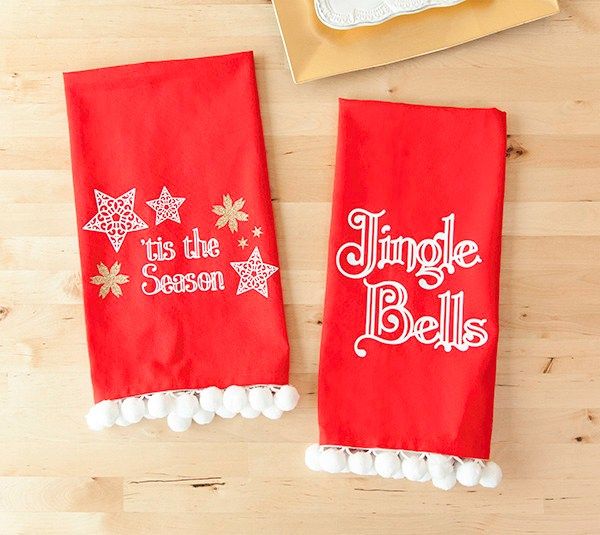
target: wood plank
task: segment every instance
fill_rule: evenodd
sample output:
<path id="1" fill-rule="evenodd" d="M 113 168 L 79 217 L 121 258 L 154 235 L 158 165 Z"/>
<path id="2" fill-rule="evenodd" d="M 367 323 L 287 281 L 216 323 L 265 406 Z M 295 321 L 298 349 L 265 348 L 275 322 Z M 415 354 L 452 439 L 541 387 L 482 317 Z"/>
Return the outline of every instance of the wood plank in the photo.
<path id="1" fill-rule="evenodd" d="M 29 512 L 44 512 L 49 511 L 64 512 L 71 511 L 75 512 L 94 511 L 106 512 L 122 510 L 124 486 L 120 478 L 72 477 L 0 477 L 0 511 Z"/>
<path id="2" fill-rule="evenodd" d="M 0 533 L 109 534 L 201 532 L 244 533 L 378 534 L 403 532 L 438 533 L 589 534 L 599 532 L 600 489 L 600 181 L 600 0 L 561 0 L 561 14 L 440 53 L 397 64 L 298 86 L 293 84 L 269 0 L 3 0 L 0 7 L 0 353 Z M 81 295 L 81 285 L 62 72 L 109 65 L 226 53 L 254 49 L 274 201 L 291 351 L 291 379 L 303 395 L 298 409 L 278 421 L 233 419 L 175 434 L 159 421 L 95 433 L 88 430 L 82 418 L 92 401 Z M 337 97 L 470 106 L 495 106 L 508 111 L 509 129 L 501 287 L 500 328 L 492 455 L 504 468 L 505 480 L 500 489 L 457 489 L 450 494 L 409 482 L 310 473 L 303 465 L 303 448 L 318 437 L 316 390 L 337 123 Z"/>

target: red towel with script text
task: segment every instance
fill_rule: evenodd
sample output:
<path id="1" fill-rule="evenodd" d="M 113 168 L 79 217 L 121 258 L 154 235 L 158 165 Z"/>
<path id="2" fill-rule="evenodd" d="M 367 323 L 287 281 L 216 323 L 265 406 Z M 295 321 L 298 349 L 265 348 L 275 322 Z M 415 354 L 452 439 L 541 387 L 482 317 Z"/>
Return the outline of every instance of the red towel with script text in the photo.
<path id="1" fill-rule="evenodd" d="M 505 166 L 506 114 L 495 109 L 459 109 L 380 102 L 341 100 L 339 114 L 339 132 L 323 332 L 320 361 L 318 402 L 321 445 L 431 452 L 487 460 L 490 451 L 498 329 L 499 274 Z"/>

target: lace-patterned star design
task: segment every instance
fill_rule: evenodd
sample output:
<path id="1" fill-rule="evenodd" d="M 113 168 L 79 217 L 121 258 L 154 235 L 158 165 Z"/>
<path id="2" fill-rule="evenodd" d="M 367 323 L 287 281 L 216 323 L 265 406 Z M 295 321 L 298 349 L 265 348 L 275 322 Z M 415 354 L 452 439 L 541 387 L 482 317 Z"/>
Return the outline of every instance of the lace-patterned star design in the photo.
<path id="1" fill-rule="evenodd" d="M 279 268 L 269 264 L 264 263 L 260 254 L 259 248 L 255 247 L 247 261 L 243 262 L 233 262 L 229 263 L 238 274 L 240 278 L 236 296 L 252 290 L 256 291 L 264 297 L 268 299 L 268 286 L 267 281 Z"/>
<path id="2" fill-rule="evenodd" d="M 130 232 L 134 232 L 148 228 L 148 226 L 134 211 L 134 207 L 136 188 L 132 189 L 118 197 L 114 198 L 98 190 L 94 190 L 95 197 L 97 208 L 97 214 L 87 223 L 83 227 L 84 230 L 96 232 L 105 233 L 114 249 L 118 253 L 126 236 Z"/>
<path id="3" fill-rule="evenodd" d="M 171 220 L 177 223 L 181 223 L 179 212 L 179 208 L 187 198 L 173 197 L 168 190 L 166 186 L 164 186 L 160 194 L 159 198 L 148 201 L 146 204 L 156 211 L 156 215 L 155 224 L 158 225 L 167 220 Z"/>

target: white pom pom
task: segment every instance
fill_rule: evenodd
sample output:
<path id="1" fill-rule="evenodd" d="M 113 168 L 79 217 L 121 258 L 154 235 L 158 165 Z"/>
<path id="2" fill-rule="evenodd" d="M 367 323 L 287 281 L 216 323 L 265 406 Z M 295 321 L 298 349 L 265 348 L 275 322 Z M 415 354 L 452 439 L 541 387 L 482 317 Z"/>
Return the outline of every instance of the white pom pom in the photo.
<path id="1" fill-rule="evenodd" d="M 402 479 L 405 477 L 401 467 L 392 475 L 392 478 L 397 480 Z"/>
<path id="2" fill-rule="evenodd" d="M 434 479 L 443 479 L 447 477 L 454 472 L 453 464 L 448 463 L 443 464 L 435 465 L 428 465 L 429 472 Z"/>
<path id="3" fill-rule="evenodd" d="M 453 471 L 446 475 L 446 477 L 440 479 L 436 478 L 432 478 L 432 482 L 435 487 L 439 489 L 447 491 L 453 489 L 457 482 L 456 475 L 457 474 Z"/>
<path id="4" fill-rule="evenodd" d="M 428 472 L 426 472 L 424 476 L 418 481 L 421 482 L 427 482 L 432 480 L 432 477 L 430 473 Z"/>
<path id="5" fill-rule="evenodd" d="M 271 405 L 262 411 L 262 414 L 266 417 L 272 420 L 275 420 L 281 418 L 283 411 L 275 405 Z"/>
<path id="6" fill-rule="evenodd" d="M 299 394 L 295 387 L 288 385 L 284 385 L 275 393 L 274 398 L 274 403 L 280 410 L 285 411 L 290 411 L 294 409 L 297 405 L 299 398 Z"/>
<path id="7" fill-rule="evenodd" d="M 245 406 L 240 412 L 240 415 L 244 418 L 248 419 L 252 419 L 257 418 L 260 414 L 261 416 L 261 412 L 253 408 L 249 405 Z"/>
<path id="8" fill-rule="evenodd" d="M 321 452 L 319 462 L 322 470 L 332 474 L 341 472 L 347 467 L 347 462 L 345 453 L 338 449 L 332 448 Z"/>
<path id="9" fill-rule="evenodd" d="M 401 467 L 401 462 L 397 454 L 389 451 L 384 451 L 376 455 L 374 464 L 376 472 L 382 477 L 387 478 L 391 478 Z"/>
<path id="10" fill-rule="evenodd" d="M 201 425 L 205 425 L 211 423 L 214 418 L 215 413 L 210 411 L 206 411 L 200 407 L 193 416 L 193 421 Z"/>
<path id="11" fill-rule="evenodd" d="M 317 472 L 321 470 L 320 461 L 320 447 L 316 444 L 311 444 L 305 451 L 305 463 L 307 467 L 313 471 L 317 471 Z"/>
<path id="12" fill-rule="evenodd" d="M 502 471 L 499 465 L 492 461 L 488 461 L 482 470 L 481 475 L 479 482 L 480 485 L 487 488 L 496 488 L 501 481 L 503 476 Z"/>
<path id="13" fill-rule="evenodd" d="M 404 475 L 408 480 L 413 481 L 418 481 L 425 476 L 427 470 L 427 466 L 425 460 L 420 457 L 416 456 L 409 456 L 402 461 L 402 470 Z"/>
<path id="14" fill-rule="evenodd" d="M 184 392 L 177 395 L 175 399 L 175 406 L 174 410 L 180 417 L 185 418 L 191 418 L 199 408 L 199 402 L 197 397 L 193 394 Z"/>
<path id="15" fill-rule="evenodd" d="M 230 419 L 235 417 L 237 413 L 229 411 L 228 409 L 223 406 L 221 406 L 216 410 L 216 414 L 222 418 L 226 419 Z"/>
<path id="16" fill-rule="evenodd" d="M 245 387 L 233 385 L 226 388 L 223 394 L 223 406 L 229 411 L 237 414 L 242 411 L 242 409 L 248 405 L 248 398 Z"/>
<path id="17" fill-rule="evenodd" d="M 91 407 L 86 416 L 86 420 L 90 429 L 97 431 L 107 427 L 111 427 L 116 421 L 119 416 L 119 408 L 117 402 L 110 400 L 104 400 Z"/>
<path id="18" fill-rule="evenodd" d="M 200 405 L 204 410 L 209 411 L 216 412 L 218 408 L 222 406 L 223 398 L 223 392 L 219 388 L 215 387 L 209 387 L 202 390 L 200 394 Z"/>
<path id="19" fill-rule="evenodd" d="M 271 390 L 267 387 L 256 387 L 249 390 L 248 398 L 250 404 L 254 409 L 262 412 L 273 404 L 273 396 Z"/>
<path id="20" fill-rule="evenodd" d="M 102 418 L 98 411 L 95 411 L 95 406 L 92 406 L 86 415 L 86 421 L 88 426 L 90 430 L 95 431 L 100 431 L 105 429 Z"/>
<path id="21" fill-rule="evenodd" d="M 348 457 L 348 465 L 349 471 L 355 474 L 360 475 L 368 475 L 371 471 L 373 467 L 373 459 L 370 453 L 362 451 L 357 451 L 359 452 L 351 453 Z"/>
<path id="22" fill-rule="evenodd" d="M 120 415 L 119 416 L 115 422 L 115 424 L 122 427 L 126 427 L 130 425 L 131 425 L 131 423 L 127 421 Z"/>
<path id="23" fill-rule="evenodd" d="M 172 431 L 177 432 L 184 432 L 190 427 L 192 419 L 179 416 L 174 410 L 167 417 L 167 422 L 168 426 Z"/>
<path id="24" fill-rule="evenodd" d="M 435 465 L 451 463 L 453 462 L 453 458 L 451 456 L 442 454 L 432 453 L 427 454 L 427 459 L 428 465 Z"/>
<path id="25" fill-rule="evenodd" d="M 103 400 L 96 405 L 96 407 L 99 412 L 102 422 L 105 427 L 111 427 L 119 416 L 119 410 L 118 403 L 112 400 Z"/>
<path id="26" fill-rule="evenodd" d="M 147 411 L 150 416 L 154 418 L 163 418 L 167 416 L 171 410 L 171 398 L 167 394 L 161 393 L 157 393 L 150 395 L 147 401 Z"/>
<path id="27" fill-rule="evenodd" d="M 138 397 L 128 397 L 123 400 L 120 409 L 122 418 L 130 423 L 138 423 L 144 416 L 146 410 L 144 400 Z"/>
<path id="28" fill-rule="evenodd" d="M 454 470 L 452 457 L 438 454 L 429 454 L 427 461 L 428 470 L 433 479 L 441 480 L 445 479 Z"/>
<path id="29" fill-rule="evenodd" d="M 456 469 L 456 477 L 459 483 L 460 483 L 464 486 L 471 487 L 476 485 L 479 481 L 482 471 L 481 465 L 477 462 L 473 461 L 468 461 L 461 463 L 459 463 Z"/>

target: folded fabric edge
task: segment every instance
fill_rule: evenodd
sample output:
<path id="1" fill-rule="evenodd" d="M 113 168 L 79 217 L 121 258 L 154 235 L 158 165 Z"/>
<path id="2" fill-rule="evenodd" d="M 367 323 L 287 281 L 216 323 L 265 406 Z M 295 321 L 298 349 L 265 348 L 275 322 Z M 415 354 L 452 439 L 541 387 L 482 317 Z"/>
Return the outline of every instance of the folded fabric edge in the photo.
<path id="1" fill-rule="evenodd" d="M 295 387 L 288 385 L 257 385 L 243 386 L 233 385 L 223 389 L 213 386 L 200 389 L 190 389 L 148 393 L 112 400 L 103 400 L 91 407 L 86 416 L 86 420 L 90 430 L 99 431 L 116 425 L 125 426 L 137 423 L 144 419 L 155 419 L 166 418 L 168 426 L 173 432 L 185 432 L 191 425 L 192 421 L 202 425 L 210 423 L 214 418 L 215 414 L 223 418 L 232 418 L 239 414 L 245 418 L 252 419 L 262 415 L 272 420 L 279 419 L 283 413 L 294 409 L 298 403 L 299 395 Z"/>
<path id="2" fill-rule="evenodd" d="M 322 471 L 330 473 L 352 473 L 358 475 L 378 475 L 383 478 L 404 479 L 421 482 L 431 481 L 435 487 L 444 490 L 451 490 L 457 482 L 467 487 L 472 487 L 478 484 L 487 488 L 496 488 L 502 480 L 502 471 L 499 465 L 492 461 L 424 452 L 373 448 L 369 449 L 344 446 L 335 446 L 312 444 L 305 451 L 305 462 L 307 467 L 314 471 Z"/>

